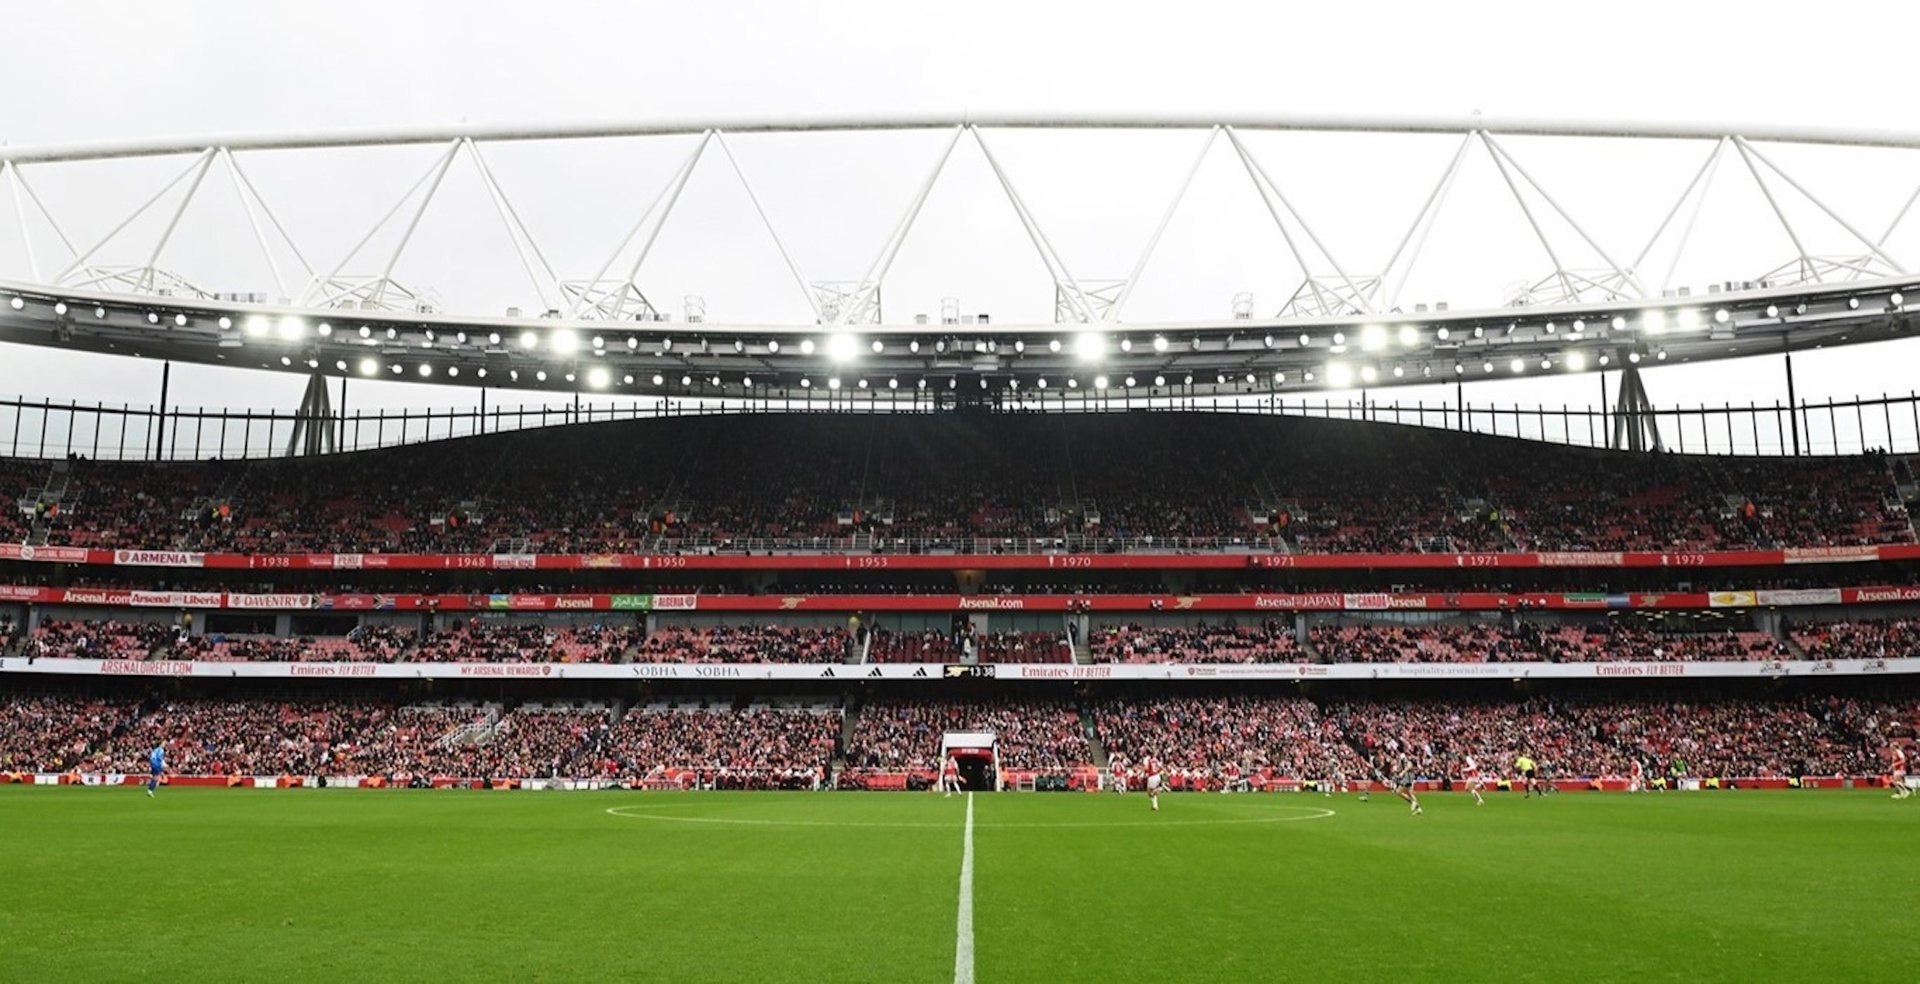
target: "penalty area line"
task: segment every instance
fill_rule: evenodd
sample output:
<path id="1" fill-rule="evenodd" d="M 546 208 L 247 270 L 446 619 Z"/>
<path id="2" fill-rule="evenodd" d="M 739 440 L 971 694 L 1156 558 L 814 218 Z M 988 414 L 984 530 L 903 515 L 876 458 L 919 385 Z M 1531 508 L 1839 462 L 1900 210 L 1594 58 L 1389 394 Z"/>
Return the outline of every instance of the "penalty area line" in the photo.
<path id="1" fill-rule="evenodd" d="M 954 976 L 954 984 L 974 984 L 973 881 L 974 859 L 974 816 L 973 793 L 968 792 L 959 885 Z"/>

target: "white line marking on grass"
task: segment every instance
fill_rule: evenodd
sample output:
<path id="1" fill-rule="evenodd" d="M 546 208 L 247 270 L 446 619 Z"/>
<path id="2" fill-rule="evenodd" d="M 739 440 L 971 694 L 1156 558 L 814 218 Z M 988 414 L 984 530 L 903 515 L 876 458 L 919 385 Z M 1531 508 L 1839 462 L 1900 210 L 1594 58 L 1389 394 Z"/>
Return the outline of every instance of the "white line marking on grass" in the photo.
<path id="1" fill-rule="evenodd" d="M 963 850 L 960 874 L 954 973 L 955 984 L 974 984 L 973 883 L 974 851 L 974 818 L 973 793 L 969 792 L 963 838 Z"/>
<path id="2" fill-rule="evenodd" d="M 1297 815 L 1267 816 L 1227 819 L 1198 819 L 1089 822 L 1072 821 L 1048 823 L 995 823 L 978 825 L 990 829 L 1105 828 L 1217 826 L 1269 824 L 1324 819 L 1337 815 L 1331 809 L 1283 806 L 1274 809 L 1306 811 Z M 624 818 L 682 823 L 782 827 L 921 829 L 947 829 L 946 823 L 916 822 L 870 822 L 827 820 L 798 820 L 687 816 L 667 813 L 633 812 L 634 806 L 616 806 L 605 809 L 607 814 Z"/>

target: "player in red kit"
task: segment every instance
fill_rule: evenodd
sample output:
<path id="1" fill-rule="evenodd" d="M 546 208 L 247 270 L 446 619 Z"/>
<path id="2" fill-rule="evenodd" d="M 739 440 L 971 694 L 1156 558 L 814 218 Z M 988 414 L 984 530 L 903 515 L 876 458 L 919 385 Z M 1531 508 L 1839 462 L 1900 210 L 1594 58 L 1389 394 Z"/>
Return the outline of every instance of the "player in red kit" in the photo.
<path id="1" fill-rule="evenodd" d="M 1151 809 L 1155 812 L 1159 811 L 1158 798 L 1164 783 L 1161 763 L 1155 758 L 1147 757 L 1143 759 L 1143 769 L 1145 777 L 1145 787 L 1149 797 Z"/>
<path id="2" fill-rule="evenodd" d="M 940 780 L 940 785 L 944 796 L 948 797 L 961 790 L 962 781 L 957 760 L 953 755 L 949 754 L 945 759 L 942 765 Z"/>
<path id="3" fill-rule="evenodd" d="M 1892 796 L 1896 799 L 1905 799 L 1912 796 L 1913 790 L 1907 783 L 1907 753 L 1902 746 L 1895 744 L 1889 748 L 1889 773 L 1887 779 L 1888 785 L 1893 789 Z"/>
<path id="4" fill-rule="evenodd" d="M 1476 759 L 1471 755 L 1467 755 L 1464 761 L 1463 774 L 1467 790 L 1473 795 L 1476 805 L 1484 805 L 1484 799 L 1481 792 L 1484 787 L 1481 771 Z"/>

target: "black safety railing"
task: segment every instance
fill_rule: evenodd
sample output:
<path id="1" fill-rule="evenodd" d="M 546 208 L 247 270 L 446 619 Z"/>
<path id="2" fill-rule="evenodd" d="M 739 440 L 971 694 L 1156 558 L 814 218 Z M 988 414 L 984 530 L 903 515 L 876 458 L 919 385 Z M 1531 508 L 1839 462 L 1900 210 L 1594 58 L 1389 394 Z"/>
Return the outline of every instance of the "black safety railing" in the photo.
<path id="1" fill-rule="evenodd" d="M 296 450 L 295 429 L 329 428 L 333 449 L 353 451 L 528 429 L 632 419 L 768 412 L 934 412 L 952 405 L 948 393 L 799 393 L 747 399 L 683 398 L 442 409 L 362 409 L 309 421 L 296 412 L 94 404 L 16 398 L 0 400 L 0 456 L 43 459 L 77 455 L 99 460 L 189 460 L 279 457 Z M 1061 391 L 1056 394 L 1024 394 L 1006 409 L 1054 412 L 1105 412 L 1132 409 L 1234 412 L 1378 422 L 1504 436 L 1583 447 L 1609 448 L 1620 421 L 1617 412 L 1599 407 L 1386 403 L 1359 397 L 1309 399 L 1247 394 L 1128 396 L 1113 392 Z M 1920 393 L 1838 400 L 1657 409 L 1649 412 L 1663 448 L 1672 452 L 1740 455 L 1849 455 L 1877 449 L 1897 453 L 1920 453 Z"/>

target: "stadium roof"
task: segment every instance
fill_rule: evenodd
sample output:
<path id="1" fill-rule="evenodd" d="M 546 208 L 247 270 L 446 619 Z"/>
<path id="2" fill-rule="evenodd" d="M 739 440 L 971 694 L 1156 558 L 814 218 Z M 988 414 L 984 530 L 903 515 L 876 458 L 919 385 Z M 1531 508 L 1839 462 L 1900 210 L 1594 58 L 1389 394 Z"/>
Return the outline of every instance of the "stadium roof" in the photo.
<path id="1" fill-rule="evenodd" d="M 852 117 L 817 116 L 359 130 L 0 149 L 0 177 L 8 181 L 32 277 L 0 282 L 0 341 L 212 365 L 473 386 L 734 398 L 938 389 L 977 393 L 1269 394 L 1603 370 L 1643 363 L 1690 363 L 1903 337 L 1920 280 L 1883 247 L 1915 203 L 1909 199 L 1879 240 L 1868 238 L 1805 188 L 1760 144 L 1920 149 L 1920 133 L 1863 129 L 1391 116 L 959 113 Z M 727 135 L 907 130 L 952 132 L 945 151 L 865 277 L 857 282 L 810 282 L 801 274 L 726 142 Z M 1019 193 L 982 130 L 1191 130 L 1205 135 L 1200 154 L 1127 279 L 1076 280 Z M 1010 324 L 950 308 L 900 324 L 882 318 L 878 296 L 889 265 L 956 146 L 976 143 L 1054 281 L 1054 321 Z M 624 282 L 605 278 L 627 241 L 590 280 L 559 280 L 479 148 L 485 144 L 676 136 L 698 138 L 691 155 L 627 239 L 654 222 Z M 1238 158 L 1307 280 L 1282 312 L 1262 318 L 1237 297 L 1232 318 L 1123 321 L 1119 314 L 1200 164 L 1218 147 Z M 802 323 L 712 323 L 693 307 L 676 323 L 648 303 L 633 278 L 686 180 L 711 143 L 725 154 L 814 315 Z M 1460 144 L 1410 229 L 1379 270 L 1338 262 L 1238 134 L 1259 131 L 1457 135 Z M 1706 142 L 1712 150 L 1636 258 L 1617 263 L 1502 142 L 1510 136 Z M 414 186 L 331 272 L 314 269 L 234 155 L 293 151 L 431 144 L 445 148 Z M 545 310 L 535 317 L 446 314 L 393 278 L 396 264 L 449 169 L 463 157 L 472 162 Z M 1485 157 L 1526 219 L 1522 234 L 1554 268 L 1496 306 L 1450 311 L 1444 303 L 1402 305 L 1397 294 L 1468 154 Z M 1691 290 L 1658 283 L 1639 270 L 1665 236 L 1678 262 L 1721 161 L 1748 172 L 1797 255 L 1774 272 Z M 251 232 L 233 232 L 235 247 L 258 245 L 284 295 L 215 295 L 157 263 L 205 178 L 218 167 L 231 175 Z M 72 244 L 26 176 L 44 167 L 187 155 L 187 168 L 96 244 Z M 137 266 L 107 265 L 116 236 L 145 215 L 168 218 Z M 357 253 L 397 216 L 405 230 L 379 276 L 342 276 Z M 54 270 L 37 263 L 31 213 L 73 254 Z M 1845 254 L 1817 251 L 1805 235 L 1809 213 L 1839 231 Z M 304 287 L 286 283 L 269 233 L 277 234 L 307 270 Z M 1598 258 L 1598 267 L 1579 268 L 1571 253 Z"/>

